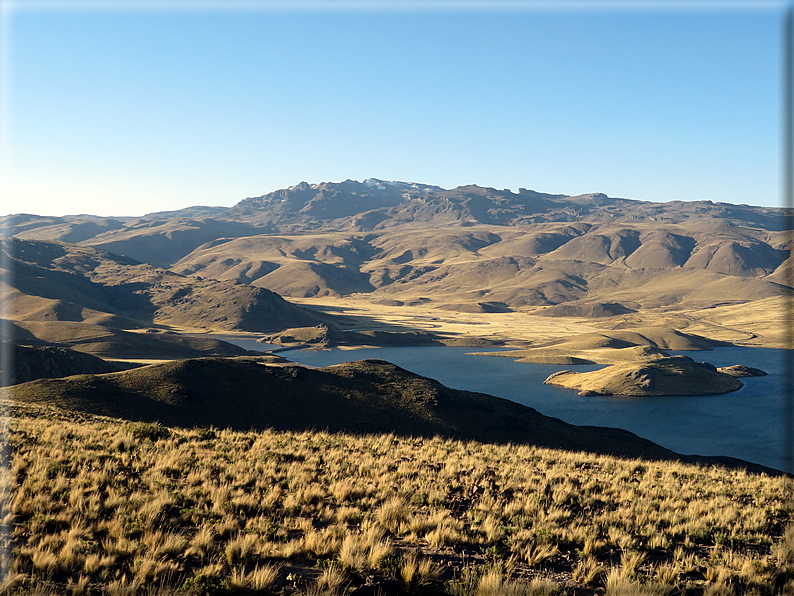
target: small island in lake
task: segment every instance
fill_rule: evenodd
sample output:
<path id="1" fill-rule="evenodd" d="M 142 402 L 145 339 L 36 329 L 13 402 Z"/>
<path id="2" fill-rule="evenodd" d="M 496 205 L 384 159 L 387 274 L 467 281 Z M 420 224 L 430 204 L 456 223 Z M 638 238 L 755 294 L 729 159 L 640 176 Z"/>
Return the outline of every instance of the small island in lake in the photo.
<path id="1" fill-rule="evenodd" d="M 676 395 L 711 395 L 731 392 L 740 389 L 743 385 L 735 376 L 722 371 L 705 362 L 697 362 L 686 356 L 660 356 L 655 358 L 612 365 L 600 370 L 579 373 L 566 370 L 558 372 L 548 377 L 545 383 L 579 390 L 579 395 L 667 396 Z"/>

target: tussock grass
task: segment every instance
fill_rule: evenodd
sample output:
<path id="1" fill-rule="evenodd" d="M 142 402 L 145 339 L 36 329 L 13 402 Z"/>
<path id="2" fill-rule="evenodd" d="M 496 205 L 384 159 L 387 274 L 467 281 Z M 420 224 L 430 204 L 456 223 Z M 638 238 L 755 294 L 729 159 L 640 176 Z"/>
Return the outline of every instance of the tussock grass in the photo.
<path id="1" fill-rule="evenodd" d="M 789 506 L 791 489 L 785 479 L 713 467 L 633 460 L 520 446 L 385 435 L 356 436 L 321 432 L 233 432 L 228 430 L 167 428 L 85 416 L 78 418 L 36 406 L 15 406 L 10 435 L 13 451 L 10 476 L 0 488 L 0 512 L 12 528 L 12 556 L 0 594 L 118 595 L 267 593 L 280 594 L 455 594 L 465 596 L 497 594 L 783 594 L 794 577 L 794 534 Z"/>

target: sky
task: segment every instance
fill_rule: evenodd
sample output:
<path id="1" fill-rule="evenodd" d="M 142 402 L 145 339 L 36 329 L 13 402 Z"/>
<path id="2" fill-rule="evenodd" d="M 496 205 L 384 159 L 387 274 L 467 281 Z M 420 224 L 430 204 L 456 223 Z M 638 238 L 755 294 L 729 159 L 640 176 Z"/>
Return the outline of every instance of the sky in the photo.
<path id="1" fill-rule="evenodd" d="M 647 201 L 695 200 L 780 206 L 782 194 L 782 43 L 785 2 L 497 2 L 177 2 L 0 0 L 2 20 L 1 213 L 133 215 L 197 205 L 231 206 L 241 200 L 300 183 L 375 178 L 432 184 L 447 188 L 468 184 L 574 195 L 592 192 Z"/>

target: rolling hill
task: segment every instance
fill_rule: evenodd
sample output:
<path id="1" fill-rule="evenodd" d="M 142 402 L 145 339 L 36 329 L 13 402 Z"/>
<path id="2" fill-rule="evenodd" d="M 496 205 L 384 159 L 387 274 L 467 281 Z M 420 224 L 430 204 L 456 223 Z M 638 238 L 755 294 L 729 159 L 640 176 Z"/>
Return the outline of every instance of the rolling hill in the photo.
<path id="1" fill-rule="evenodd" d="M 18 239 L 56 240 L 100 248 L 187 275 L 251 284 L 288 297 L 340 296 L 367 292 L 380 299 L 412 300 L 424 295 L 441 304 L 501 303 L 512 309 L 548 307 L 550 316 L 610 316 L 640 309 L 686 309 L 753 301 L 790 292 L 784 266 L 790 251 L 783 210 L 703 201 L 656 203 L 611 198 L 597 193 L 573 197 L 522 190 L 516 193 L 471 185 L 448 190 L 434 186 L 372 179 L 361 182 L 302 184 L 242 201 L 230 209 L 212 208 L 159 213 L 141 218 L 46 218 L 31 216 L 7 216 L 5 223 Z"/>
<path id="2" fill-rule="evenodd" d="M 578 317 L 602 321 L 607 327 L 629 318 L 632 325 L 647 324 L 638 313 L 654 317 L 681 316 L 675 324 L 691 322 L 690 313 L 698 312 L 697 333 L 712 324 L 699 322 L 717 308 L 742 307 L 731 315 L 745 320 L 758 310 L 752 304 L 769 304 L 793 293 L 788 274 L 791 247 L 785 210 L 704 201 L 655 203 L 609 197 L 599 193 L 571 196 L 520 189 L 516 192 L 469 185 L 447 190 L 433 185 L 373 180 L 306 183 L 243 200 L 231 208 L 197 207 L 133 218 L 7 216 L 2 222 L 31 255 L 36 240 L 77 243 L 83 250 L 104 249 L 103 266 L 88 265 L 78 282 L 67 265 L 47 273 L 45 287 L 37 283 L 43 260 L 20 258 L 17 304 L 23 320 L 74 320 L 127 327 L 140 320 L 166 325 L 228 329 L 271 330 L 273 317 L 285 320 L 281 328 L 317 325 L 316 316 L 289 307 L 264 290 L 303 301 L 353 296 L 369 298 L 372 304 L 423 304 L 425 309 L 480 313 L 524 312 L 551 317 Z M 766 308 L 765 332 L 773 342 L 781 318 Z M 73 299 L 53 290 L 68 282 Z M 133 289 L 135 283 L 148 283 L 149 291 Z"/>
<path id="3" fill-rule="evenodd" d="M 455 390 L 380 360 L 366 360 L 317 369 L 278 363 L 276 356 L 256 357 L 188 359 L 101 375 L 81 375 L 58 379 L 43 379 L 14 386 L 11 395 L 16 402 L 55 406 L 66 410 L 178 426 L 212 426 L 242 430 L 256 429 L 295 430 L 311 429 L 356 433 L 393 433 L 410 436 L 440 436 L 501 443 L 515 443 L 632 457 L 752 466 L 729 458 L 703 458 L 682 456 L 620 429 L 573 426 L 511 401 L 479 393 Z"/>
<path id="4" fill-rule="evenodd" d="M 37 349 L 47 345 L 60 349 L 68 348 L 103 357 L 136 359 L 181 358 L 211 355 L 227 356 L 247 354 L 245 350 L 210 337 L 193 337 L 172 332 L 170 328 L 200 330 L 233 330 L 276 332 L 289 327 L 317 325 L 333 318 L 314 314 L 265 289 L 237 283 L 183 276 L 95 248 L 63 243 L 10 239 L 2 242 L 2 280 L 0 284 L 0 306 L 7 319 L 3 325 L 4 338 Z M 81 358 L 58 364 L 58 370 L 76 372 L 97 372 L 97 368 Z M 17 377 L 25 379 L 29 373 L 40 376 L 40 366 L 31 363 L 29 371 L 17 369 Z M 35 351 L 14 354 L 20 359 L 44 355 Z M 46 361 L 51 363 L 64 355 L 60 352 L 47 355 Z M 81 363 L 86 365 L 84 369 L 74 368 Z"/>
<path id="5" fill-rule="evenodd" d="M 266 289 L 215 280 L 184 276 L 97 249 L 61 243 L 11 239 L 2 244 L 6 269 L 3 278 L 3 300 L 9 302 L 13 319 L 21 321 L 68 321 L 128 328 L 160 325 L 265 331 L 318 323 L 319 319 L 307 311 L 286 301 Z"/>

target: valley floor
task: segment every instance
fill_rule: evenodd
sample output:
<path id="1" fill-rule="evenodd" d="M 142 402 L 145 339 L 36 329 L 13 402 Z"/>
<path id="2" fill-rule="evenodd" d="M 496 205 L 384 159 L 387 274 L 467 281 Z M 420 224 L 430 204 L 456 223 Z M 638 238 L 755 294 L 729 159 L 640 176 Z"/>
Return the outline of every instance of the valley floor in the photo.
<path id="1" fill-rule="evenodd" d="M 749 347 L 789 348 L 785 332 L 785 321 L 790 304 L 785 304 L 782 296 L 738 305 L 730 305 L 692 311 L 643 311 L 627 315 L 599 318 L 552 317 L 542 315 L 543 309 L 499 313 L 465 312 L 437 308 L 430 304 L 397 306 L 381 303 L 365 293 L 341 298 L 326 297 L 294 298 L 289 300 L 308 308 L 343 316 L 354 321 L 357 329 L 410 330 L 423 330 L 458 338 L 481 338 L 503 342 L 512 346 L 535 344 L 600 330 L 636 327 L 667 327 Z"/>

